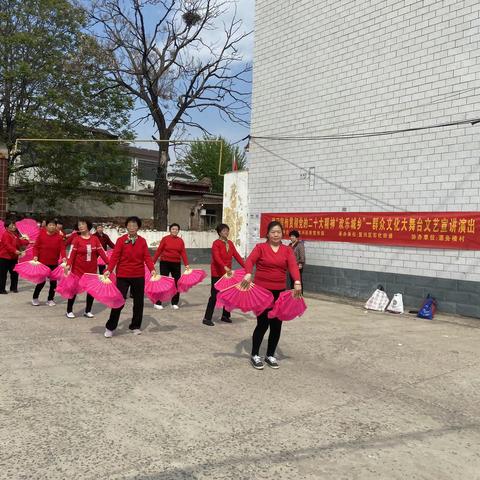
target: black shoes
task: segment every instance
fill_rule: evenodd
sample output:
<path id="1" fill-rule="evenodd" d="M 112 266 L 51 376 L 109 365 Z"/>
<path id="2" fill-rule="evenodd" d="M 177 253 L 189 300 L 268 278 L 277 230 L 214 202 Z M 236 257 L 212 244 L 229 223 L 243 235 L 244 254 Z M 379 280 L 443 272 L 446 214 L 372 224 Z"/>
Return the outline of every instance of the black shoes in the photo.
<path id="1" fill-rule="evenodd" d="M 215 325 L 212 320 L 204 319 L 203 320 L 202 324 L 209 326 L 215 326 Z"/>
<path id="2" fill-rule="evenodd" d="M 4 291 L 0 291 L 0 294 L 4 295 L 8 294 L 8 293 L 5 289 Z"/>
<path id="3" fill-rule="evenodd" d="M 231 318 L 223 316 L 221 317 L 221 321 L 222 321 L 226 323 L 232 323 L 232 322 Z"/>
<path id="4" fill-rule="evenodd" d="M 262 370 L 264 367 L 264 365 L 262 361 L 260 356 L 256 355 L 252 355 L 254 356 L 251 356 L 251 363 L 254 368 L 258 370 Z"/>
<path id="5" fill-rule="evenodd" d="M 275 357 L 271 356 L 266 356 L 265 359 L 265 363 L 269 366 L 274 369 L 278 369 L 279 367 L 279 365 Z"/>

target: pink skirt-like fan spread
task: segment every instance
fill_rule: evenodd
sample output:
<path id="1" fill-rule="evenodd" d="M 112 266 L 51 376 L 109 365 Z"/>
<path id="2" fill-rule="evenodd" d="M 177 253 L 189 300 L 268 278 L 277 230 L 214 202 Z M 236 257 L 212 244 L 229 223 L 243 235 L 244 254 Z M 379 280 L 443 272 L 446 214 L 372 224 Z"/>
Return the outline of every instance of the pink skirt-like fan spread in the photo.
<path id="1" fill-rule="evenodd" d="M 217 306 L 223 306 L 228 312 L 238 308 L 243 312 L 253 312 L 257 317 L 265 310 L 273 306 L 274 300 L 273 294 L 268 290 L 253 284 L 246 290 L 240 289 L 240 284 L 236 284 L 220 292 L 217 296 Z"/>
<path id="2" fill-rule="evenodd" d="M 71 299 L 76 295 L 81 293 L 84 291 L 79 285 L 80 278 L 76 275 L 72 273 L 67 274 L 69 275 L 64 275 L 58 283 L 57 285 L 56 292 L 66 299 Z"/>
<path id="3" fill-rule="evenodd" d="M 31 260 L 26 262 L 18 263 L 14 269 L 19 275 L 22 279 L 26 280 L 35 284 L 43 283 L 49 277 L 50 273 L 50 269 L 46 266 L 39 262 Z"/>
<path id="4" fill-rule="evenodd" d="M 200 283 L 205 279 L 207 275 L 205 271 L 201 270 L 192 270 L 188 271 L 185 271 L 182 275 L 178 281 L 177 286 L 177 290 L 182 293 L 187 291 L 194 286 Z"/>
<path id="5" fill-rule="evenodd" d="M 145 294 L 149 299 L 154 304 L 159 301 L 164 302 L 170 301 L 172 297 L 176 294 L 177 290 L 175 284 L 175 280 L 171 277 L 164 276 L 158 275 L 154 276 L 148 275 L 148 278 L 146 275 L 145 288 Z"/>
<path id="6" fill-rule="evenodd" d="M 116 280 L 114 275 L 112 273 L 108 278 L 101 275 L 86 273 L 82 275 L 78 285 L 94 298 L 94 299 L 110 308 L 121 308 L 125 303 L 125 299 L 115 284 Z"/>
<path id="7" fill-rule="evenodd" d="M 276 301 L 272 310 L 268 314 L 268 318 L 278 318 L 279 320 L 286 321 L 292 320 L 303 315 L 307 308 L 303 297 L 295 298 L 292 290 L 288 290 L 281 293 Z"/>
<path id="8" fill-rule="evenodd" d="M 242 280 L 245 275 L 245 270 L 240 268 L 241 269 L 234 270 L 232 275 L 230 277 L 226 274 L 221 277 L 215 284 L 214 286 L 216 290 L 221 291 L 226 289 L 238 283 Z"/>

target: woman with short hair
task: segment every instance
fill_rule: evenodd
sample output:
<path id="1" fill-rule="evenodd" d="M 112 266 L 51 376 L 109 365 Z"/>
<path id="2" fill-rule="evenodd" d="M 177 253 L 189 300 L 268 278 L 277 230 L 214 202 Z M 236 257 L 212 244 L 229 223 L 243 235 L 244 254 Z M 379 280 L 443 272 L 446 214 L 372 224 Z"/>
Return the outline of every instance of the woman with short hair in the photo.
<path id="1" fill-rule="evenodd" d="M 81 278 L 84 273 L 97 274 L 97 264 L 99 255 L 103 259 L 105 263 L 108 263 L 108 259 L 98 238 L 90 234 L 92 227 L 92 223 L 86 219 L 78 219 L 78 233 L 72 243 L 72 248 L 65 269 L 67 273 L 70 272 Z M 86 306 L 84 316 L 88 318 L 93 318 L 94 316 L 91 312 L 94 299 L 91 295 L 87 293 L 86 298 Z M 73 311 L 73 307 L 76 299 L 76 295 L 67 301 L 67 318 L 75 318 Z"/>
<path id="2" fill-rule="evenodd" d="M 142 224 L 141 219 L 136 216 L 126 218 L 125 225 L 127 229 L 127 233 L 117 239 L 112 255 L 104 274 L 105 276 L 109 276 L 111 271 L 116 270 L 116 285 L 125 299 L 126 298 L 129 287 L 133 297 L 133 315 L 128 329 L 134 334 L 137 335 L 142 334 L 141 327 L 143 317 L 144 301 L 145 275 L 145 265 L 152 274 L 156 273 L 148 248 L 146 240 L 137 233 Z M 115 331 L 118 325 L 120 314 L 124 306 L 111 310 L 104 335 L 107 339 L 113 337 Z"/>
<path id="3" fill-rule="evenodd" d="M 41 229 L 38 237 L 33 247 L 33 259 L 49 267 L 52 272 L 57 267 L 59 260 L 65 261 L 66 253 L 64 240 L 57 228 L 57 223 L 55 219 L 47 219 L 45 228 Z M 52 307 L 56 305 L 54 300 L 57 283 L 55 280 L 50 279 L 48 295 L 46 305 Z M 46 279 L 45 281 L 36 285 L 33 295 L 32 302 L 32 306 L 40 306 L 39 296 L 46 283 Z"/>
<path id="4" fill-rule="evenodd" d="M 268 290 L 272 293 L 275 300 L 277 300 L 281 292 L 285 290 L 287 273 L 288 271 L 294 280 L 294 296 L 301 296 L 302 290 L 298 266 L 291 248 L 282 244 L 283 228 L 278 221 L 271 221 L 267 227 L 267 237 L 266 242 L 257 244 L 247 259 L 245 266 L 246 274 L 241 284 L 241 288 L 249 288 L 252 278 L 252 271 L 256 266 L 255 284 Z M 257 318 L 257 325 L 253 333 L 252 340 L 251 365 L 256 369 L 263 369 L 264 365 L 258 353 L 265 334 L 269 328 L 270 330 L 265 361 L 271 368 L 279 368 L 278 362 L 275 356 L 275 352 L 280 338 L 282 323 L 278 318 L 268 318 L 268 313 L 272 308 L 267 308 Z"/>
<path id="5" fill-rule="evenodd" d="M 154 265 L 160 257 L 160 275 L 167 276 L 171 275 L 175 280 L 176 286 L 181 274 L 181 261 L 183 261 L 186 269 L 189 270 L 188 260 L 184 242 L 182 238 L 178 236 L 180 229 L 180 225 L 176 223 L 172 223 L 169 227 L 170 234 L 162 238 L 162 239 L 153 259 Z M 177 292 L 170 302 L 173 309 L 178 309 L 180 294 Z M 157 309 L 163 309 L 162 302 L 158 301 L 153 307 Z"/>
<path id="6" fill-rule="evenodd" d="M 18 273 L 14 269 L 16 265 L 24 247 L 28 246 L 29 240 L 18 233 L 15 220 L 11 218 L 5 221 L 5 230 L 2 235 L 0 242 L 0 294 L 7 294 L 6 288 L 7 274 L 10 273 L 10 293 L 18 293 Z"/>
<path id="7" fill-rule="evenodd" d="M 214 285 L 223 275 L 231 273 L 232 267 L 232 259 L 235 258 L 242 268 L 246 265 L 237 251 L 232 241 L 228 240 L 229 230 L 229 226 L 222 223 L 215 228 L 219 237 L 213 242 L 211 252 L 211 291 L 203 320 L 203 324 L 210 326 L 215 326 L 212 318 L 216 303 L 217 291 Z M 221 321 L 228 323 L 232 323 L 230 312 L 223 308 Z"/>

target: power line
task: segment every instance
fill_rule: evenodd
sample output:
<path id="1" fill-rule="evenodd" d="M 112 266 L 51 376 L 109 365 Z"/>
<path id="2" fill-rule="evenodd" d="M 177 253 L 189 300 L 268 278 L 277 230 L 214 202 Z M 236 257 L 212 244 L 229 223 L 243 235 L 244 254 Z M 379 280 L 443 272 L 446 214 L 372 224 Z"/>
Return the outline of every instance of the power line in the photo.
<path id="1" fill-rule="evenodd" d="M 403 129 L 392 130 L 355 133 L 309 136 L 272 136 L 274 135 L 261 136 L 251 135 L 250 139 L 287 141 L 306 141 L 329 140 L 333 140 L 350 139 L 374 137 L 421 131 L 433 129 L 450 127 L 464 125 L 474 125 L 480 122 L 480 117 L 458 121 L 419 127 L 414 127 Z"/>
<path id="2" fill-rule="evenodd" d="M 371 204 L 386 211 L 391 210 L 396 210 L 408 212 L 406 209 L 400 209 L 396 206 L 368 194 L 362 193 L 341 185 L 315 173 L 312 175 L 323 182 Z M 256 137 L 252 137 L 252 142 L 266 152 L 296 168 L 311 175 L 311 172 L 307 169 L 267 148 L 255 140 Z"/>

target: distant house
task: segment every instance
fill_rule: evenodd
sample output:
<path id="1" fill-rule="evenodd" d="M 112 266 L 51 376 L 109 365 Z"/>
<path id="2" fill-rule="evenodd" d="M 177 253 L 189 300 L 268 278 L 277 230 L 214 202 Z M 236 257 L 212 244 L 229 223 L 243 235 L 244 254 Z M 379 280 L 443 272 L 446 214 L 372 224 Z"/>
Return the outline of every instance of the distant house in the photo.
<path id="1" fill-rule="evenodd" d="M 95 198 L 96 185 L 98 178 L 92 175 L 90 179 L 91 185 L 85 188 L 85 194 L 73 202 L 66 202 L 59 204 L 56 213 L 68 222 L 68 218 L 72 221 L 79 216 L 85 216 L 94 220 L 109 223 L 121 222 L 126 216 L 136 215 L 144 219 L 145 225 L 150 227 L 153 217 L 153 193 L 158 157 L 158 151 L 133 147 L 126 147 L 132 166 L 129 175 L 125 178 L 123 191 L 119 194 L 122 201 L 109 206 Z M 169 173 L 167 176 L 169 188 L 169 208 L 168 223 L 177 222 L 186 230 L 211 230 L 222 218 L 222 195 L 211 191 L 211 182 L 208 178 L 199 181 L 188 175 L 180 173 Z M 19 202 L 12 205 L 10 209 L 22 213 L 33 213 L 37 215 L 42 214 L 34 206 Z M 22 188 L 13 175 L 11 179 L 11 186 L 14 190 Z"/>

